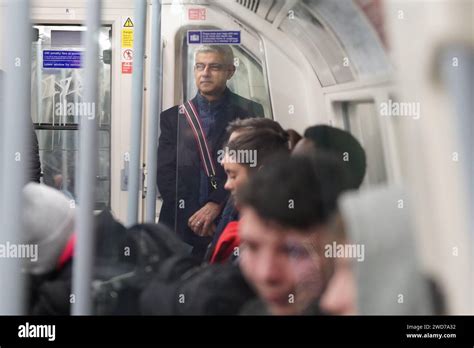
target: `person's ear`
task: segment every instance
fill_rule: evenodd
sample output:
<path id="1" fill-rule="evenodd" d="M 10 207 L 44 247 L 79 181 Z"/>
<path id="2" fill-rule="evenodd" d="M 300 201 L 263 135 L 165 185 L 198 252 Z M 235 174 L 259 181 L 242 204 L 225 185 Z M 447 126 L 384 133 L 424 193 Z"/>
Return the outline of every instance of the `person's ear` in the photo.
<path id="1" fill-rule="evenodd" d="M 235 74 L 236 68 L 233 64 L 232 64 L 229 69 L 228 73 L 227 80 L 230 80 L 233 76 Z"/>

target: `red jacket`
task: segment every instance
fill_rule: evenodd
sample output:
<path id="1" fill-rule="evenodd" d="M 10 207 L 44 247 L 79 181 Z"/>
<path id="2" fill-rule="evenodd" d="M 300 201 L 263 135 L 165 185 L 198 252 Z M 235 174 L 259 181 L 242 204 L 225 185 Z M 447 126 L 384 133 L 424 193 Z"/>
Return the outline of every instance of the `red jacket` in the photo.
<path id="1" fill-rule="evenodd" d="M 212 254 L 210 261 L 211 264 L 218 263 L 223 263 L 227 261 L 233 255 L 234 249 L 240 245 L 240 238 L 238 232 L 238 221 L 233 221 L 228 223 L 218 240 L 215 248 Z"/>
<path id="2" fill-rule="evenodd" d="M 63 250 L 61 255 L 58 261 L 57 268 L 57 269 L 61 269 L 67 262 L 73 258 L 74 250 L 76 242 L 76 233 L 72 234 Z"/>

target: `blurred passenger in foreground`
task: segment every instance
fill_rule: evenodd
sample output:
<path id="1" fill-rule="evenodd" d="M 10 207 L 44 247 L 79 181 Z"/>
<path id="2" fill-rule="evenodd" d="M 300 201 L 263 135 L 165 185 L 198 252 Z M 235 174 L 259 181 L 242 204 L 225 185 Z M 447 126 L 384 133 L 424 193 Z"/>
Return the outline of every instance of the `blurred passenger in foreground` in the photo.
<path id="1" fill-rule="evenodd" d="M 319 304 L 326 313 L 336 314 L 399 315 L 425 315 L 434 314 L 434 300 L 426 279 L 421 272 L 416 255 L 416 250 L 412 226 L 409 213 L 413 208 L 402 189 L 381 187 L 361 193 L 348 193 L 342 196 L 339 203 L 340 215 L 335 218 L 331 238 L 324 241 L 324 249 L 320 251 L 327 263 L 334 262 L 335 272 Z"/>
<path id="2" fill-rule="evenodd" d="M 238 195 L 239 202 L 241 206 L 240 235 L 241 241 L 239 265 L 246 279 L 256 291 L 260 299 L 249 304 L 243 309 L 242 314 L 274 314 L 278 315 L 319 314 L 317 300 L 331 274 L 330 266 L 323 263 L 326 261 L 317 254 L 322 236 L 328 233 L 328 223 L 332 214 L 335 210 L 337 199 L 340 193 L 350 188 L 348 173 L 340 164 L 338 160 L 322 153 L 313 157 L 299 156 L 281 159 L 263 167 L 250 181 Z"/>

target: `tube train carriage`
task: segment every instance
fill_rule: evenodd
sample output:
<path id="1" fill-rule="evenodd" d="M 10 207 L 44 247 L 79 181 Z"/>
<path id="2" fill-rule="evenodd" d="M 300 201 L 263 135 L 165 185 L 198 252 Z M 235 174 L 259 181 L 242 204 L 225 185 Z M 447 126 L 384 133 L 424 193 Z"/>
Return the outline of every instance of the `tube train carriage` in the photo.
<path id="1" fill-rule="evenodd" d="M 27 115 L 31 117 L 38 148 L 42 185 L 58 188 L 74 210 L 75 247 L 72 274 L 72 314 L 97 314 L 94 298 L 94 250 L 94 216 L 107 209 L 127 229 L 138 223 L 158 223 L 162 211 L 165 186 L 156 185 L 160 170 L 159 148 L 170 130 L 162 129 L 166 111 L 179 104 L 184 106 L 182 114 L 192 119 L 192 110 L 182 104 L 198 95 L 196 70 L 211 74 L 222 66 L 195 62 L 202 45 L 231 48 L 233 69 L 226 87 L 249 105 L 261 106 L 261 115 L 303 135 L 308 126 L 326 125 L 349 132 L 364 148 L 367 161 L 366 172 L 359 192 L 371 194 L 382 187 L 402 187 L 411 199 L 393 198 L 398 209 L 410 211 L 414 223 L 407 248 L 413 248 L 420 269 L 437 283 L 447 314 L 474 314 L 474 217 L 473 94 L 474 40 L 473 1 L 331 0 L 110 0 L 6 0 L 1 3 L 0 66 L 3 73 L 1 132 L 1 227 L 0 231 L 2 288 L 0 295 L 0 314 L 25 314 L 27 287 L 21 274 L 22 264 L 12 253 L 11 245 L 24 241 L 26 203 L 23 196 L 33 140 Z M 357 227 L 377 226 L 398 236 L 402 218 L 384 220 L 383 198 L 373 198 L 377 203 L 371 207 L 373 223 Z M 31 212 L 36 227 L 48 216 L 48 209 Z M 172 185 L 185 182 L 187 173 L 179 167 Z M 399 247 L 391 233 L 380 250 Z M 404 250 L 399 249 L 400 267 L 406 267 Z M 283 180 L 275 192 L 290 183 Z M 51 209 L 59 209 L 59 203 L 51 202 Z"/>

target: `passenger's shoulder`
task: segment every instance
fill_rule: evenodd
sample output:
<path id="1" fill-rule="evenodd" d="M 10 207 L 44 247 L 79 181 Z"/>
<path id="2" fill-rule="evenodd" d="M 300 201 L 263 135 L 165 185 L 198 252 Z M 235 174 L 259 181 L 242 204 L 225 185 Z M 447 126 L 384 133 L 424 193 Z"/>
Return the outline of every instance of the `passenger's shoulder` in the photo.
<path id="1" fill-rule="evenodd" d="M 161 112 L 159 121 L 160 123 L 161 130 L 167 132 L 167 130 L 171 131 L 171 133 L 173 133 L 178 124 L 179 110 L 179 106 L 177 105 L 172 107 Z"/>
<path id="2" fill-rule="evenodd" d="M 233 104 L 237 106 L 246 110 L 251 110 L 258 111 L 262 110 L 263 112 L 263 108 L 262 105 L 252 100 L 245 98 L 234 93 L 231 93 L 231 98 L 232 104 Z"/>
<path id="3" fill-rule="evenodd" d="M 178 114 L 178 110 L 179 106 L 177 105 L 174 106 L 163 111 L 162 110 L 161 117 L 176 117 Z"/>

